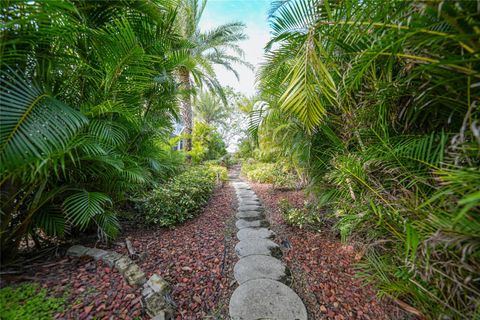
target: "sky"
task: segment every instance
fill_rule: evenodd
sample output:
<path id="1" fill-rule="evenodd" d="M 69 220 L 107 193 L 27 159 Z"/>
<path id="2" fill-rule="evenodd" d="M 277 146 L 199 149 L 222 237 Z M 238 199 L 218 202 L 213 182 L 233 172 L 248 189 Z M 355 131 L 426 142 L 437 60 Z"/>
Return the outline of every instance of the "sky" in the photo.
<path id="1" fill-rule="evenodd" d="M 245 32 L 250 39 L 240 42 L 240 46 L 245 52 L 245 60 L 256 66 L 261 62 L 263 55 L 263 49 L 269 38 L 269 29 L 267 19 L 267 13 L 270 6 L 270 0 L 208 0 L 200 25 L 201 31 L 206 31 L 222 24 L 235 21 L 239 21 L 246 24 L 246 28 Z M 240 76 L 240 81 L 237 80 L 234 74 L 226 70 L 219 66 L 214 69 L 221 84 L 231 86 L 240 92 L 250 96 L 255 93 L 255 73 L 246 67 L 242 66 L 237 66 L 237 70 Z"/>

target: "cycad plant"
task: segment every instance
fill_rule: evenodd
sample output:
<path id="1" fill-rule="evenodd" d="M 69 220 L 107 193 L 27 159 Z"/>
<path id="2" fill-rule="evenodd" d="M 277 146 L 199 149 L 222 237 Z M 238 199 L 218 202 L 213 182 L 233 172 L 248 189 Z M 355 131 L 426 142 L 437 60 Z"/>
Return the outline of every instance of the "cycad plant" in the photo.
<path id="1" fill-rule="evenodd" d="M 141 186 L 146 187 L 173 169 L 167 149 L 162 148 L 162 143 L 168 139 L 171 119 L 175 114 L 176 93 L 173 72 L 178 66 L 172 55 L 173 47 L 179 38 L 173 31 L 176 12 L 169 1 L 144 0 L 136 1 L 101 2 L 83 1 L 2 1 L 1 16 L 4 23 L 1 30 L 0 118 L 1 124 L 0 146 L 1 176 L 1 211 L 0 246 L 4 257 L 14 253 L 20 242 L 30 236 L 40 245 L 40 239 L 95 227 L 103 238 L 115 237 L 119 227 L 114 205 L 125 198 L 129 192 Z"/>
<path id="2" fill-rule="evenodd" d="M 290 149 L 297 159 L 305 159 L 296 163 L 308 171 L 311 187 L 322 204 L 337 218 L 337 227 L 343 239 L 361 240 L 368 248 L 359 270 L 362 275 L 377 285 L 381 295 L 390 297 L 409 310 L 430 318 L 472 319 L 480 315 L 480 237 L 480 170 L 479 105 L 480 54 L 480 15 L 478 1 L 348 1 L 274 1 L 270 15 L 273 38 L 266 51 L 267 61 L 258 75 L 262 99 L 267 103 L 260 117 L 255 117 L 260 140 L 273 139 L 271 134 L 295 130 L 298 134 L 288 133 L 289 139 L 275 139 L 269 146 L 285 153 Z M 294 135 L 300 140 L 292 144 Z"/>

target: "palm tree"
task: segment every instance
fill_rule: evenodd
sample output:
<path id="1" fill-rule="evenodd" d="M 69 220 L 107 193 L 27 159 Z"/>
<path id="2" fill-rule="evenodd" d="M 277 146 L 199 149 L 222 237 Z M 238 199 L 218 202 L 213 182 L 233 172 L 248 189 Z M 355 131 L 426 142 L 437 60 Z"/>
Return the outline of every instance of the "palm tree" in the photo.
<path id="1" fill-rule="evenodd" d="M 174 58 L 167 59 L 177 38 L 172 32 L 175 10 L 158 0 L 113 2 L 91 1 L 36 2 L 12 1 L 2 2 L 2 15 L 11 23 L 1 29 L 0 112 L 0 178 L 1 206 L 0 243 L 2 255 L 11 253 L 25 237 L 47 235 L 62 236 L 70 230 L 97 229 L 100 236 L 107 238 L 115 236 L 119 230 L 114 204 L 128 196 L 126 192 L 151 186 L 169 164 L 158 142 L 168 140 L 170 124 L 176 105 L 173 71 L 176 67 Z"/>
<path id="2" fill-rule="evenodd" d="M 206 91 L 201 91 L 194 97 L 194 116 L 196 120 L 203 122 L 209 125 L 219 125 L 223 124 L 230 113 L 231 105 L 224 105 L 220 97 L 213 93 Z"/>
<path id="3" fill-rule="evenodd" d="M 270 18 L 273 36 L 266 53 L 266 61 L 259 73 L 261 98 L 267 103 L 259 110 L 252 112 L 253 125 L 252 132 L 258 134 L 263 151 L 269 151 L 281 157 L 290 156 L 308 170 L 312 186 L 321 204 L 332 209 L 338 217 L 336 227 L 344 241 L 353 235 L 362 237 L 370 245 L 361 267 L 362 276 L 378 285 L 380 295 L 391 297 L 411 311 L 432 318 L 470 319 L 478 316 L 480 308 L 479 283 L 470 280 L 480 273 L 479 239 L 480 215 L 479 178 L 480 140 L 478 135 L 480 88 L 477 84 L 480 74 L 478 1 L 419 1 L 343 0 L 289 0 L 273 2 Z"/>
<path id="4" fill-rule="evenodd" d="M 243 31 L 245 27 L 243 23 L 235 22 L 219 26 L 211 30 L 204 32 L 200 31 L 199 24 L 207 2 L 206 0 L 181 0 L 177 19 L 179 32 L 184 41 L 182 45 L 178 50 L 184 57 L 184 63 L 177 69 L 178 77 L 182 94 L 180 110 L 185 129 L 184 131 L 187 135 L 185 146 L 186 151 L 190 151 L 192 147 L 191 136 L 193 128 L 192 111 L 192 100 L 194 88 L 192 81 L 198 86 L 206 85 L 210 90 L 215 91 L 222 97 L 224 97 L 222 89 L 216 77 L 213 67 L 215 65 L 220 65 L 232 72 L 238 77 L 237 72 L 233 68 L 233 64 L 242 64 L 250 67 L 250 64 L 242 60 L 243 54 L 243 50 L 238 46 L 238 42 L 247 38 Z"/>

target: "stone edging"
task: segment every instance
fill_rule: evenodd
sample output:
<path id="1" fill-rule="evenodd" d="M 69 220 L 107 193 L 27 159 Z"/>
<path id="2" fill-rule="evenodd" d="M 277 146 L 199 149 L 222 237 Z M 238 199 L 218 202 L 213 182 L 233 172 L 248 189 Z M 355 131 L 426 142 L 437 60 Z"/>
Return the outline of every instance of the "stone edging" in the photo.
<path id="1" fill-rule="evenodd" d="M 170 296 L 171 290 L 169 285 L 160 275 L 154 274 L 147 280 L 145 274 L 136 263 L 133 262 L 129 257 L 113 251 L 108 251 L 101 249 L 85 247 L 80 245 L 74 245 L 67 250 L 67 255 L 74 257 L 88 256 L 97 260 L 101 260 L 110 267 L 114 267 L 125 279 L 131 286 L 143 287 L 142 292 L 142 305 L 146 313 L 155 320 L 166 320 L 173 319 L 176 306 Z"/>

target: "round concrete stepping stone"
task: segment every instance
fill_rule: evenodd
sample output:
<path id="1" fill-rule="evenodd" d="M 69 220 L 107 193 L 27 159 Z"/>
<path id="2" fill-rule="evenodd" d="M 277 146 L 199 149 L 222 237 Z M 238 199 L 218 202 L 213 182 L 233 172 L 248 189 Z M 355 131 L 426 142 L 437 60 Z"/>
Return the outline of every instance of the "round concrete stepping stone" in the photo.
<path id="1" fill-rule="evenodd" d="M 237 233 L 237 238 L 242 241 L 242 240 L 251 239 L 259 239 L 257 238 L 266 239 L 272 239 L 275 237 L 275 233 L 271 230 L 266 228 L 242 228 L 244 229 L 240 229 Z"/>
<path id="2" fill-rule="evenodd" d="M 253 320 L 264 319 L 287 320 L 307 320 L 307 312 L 303 303 L 296 293 L 287 286 L 279 282 L 268 279 L 258 279 L 245 282 L 236 289 L 232 295 L 229 305 L 229 313 L 232 320 Z"/>
<path id="3" fill-rule="evenodd" d="M 260 205 L 261 207 L 261 204 L 259 200 L 257 199 L 251 200 L 253 199 L 246 198 L 248 199 L 243 198 L 239 200 L 239 205 Z"/>
<path id="4" fill-rule="evenodd" d="M 238 197 L 237 199 L 239 203 L 239 205 L 244 204 L 242 203 L 246 201 L 253 202 L 259 202 L 259 199 L 255 196 L 250 196 L 246 197 Z"/>
<path id="5" fill-rule="evenodd" d="M 263 210 L 262 206 L 260 205 L 241 205 L 238 207 L 238 211 L 250 211 L 259 210 Z"/>
<path id="6" fill-rule="evenodd" d="M 243 190 L 245 189 L 250 190 L 250 186 L 248 184 L 244 183 L 238 183 L 233 185 L 233 187 L 236 189 Z"/>
<path id="7" fill-rule="evenodd" d="M 262 211 L 255 210 L 251 210 L 249 211 L 238 211 L 236 214 L 236 218 L 240 219 L 244 219 L 249 221 L 262 219 L 265 217 Z"/>
<path id="8" fill-rule="evenodd" d="M 248 196 L 254 196 L 256 195 L 254 191 L 252 190 L 248 190 L 244 189 L 238 190 L 237 188 L 236 192 L 238 196 L 243 196 L 241 197 Z"/>
<path id="9" fill-rule="evenodd" d="M 257 238 L 258 239 L 246 239 L 239 242 L 237 244 L 235 247 L 235 251 L 240 258 L 246 257 L 252 255 L 269 255 L 276 257 L 282 257 L 282 252 L 279 246 L 274 242 L 270 240 Z"/>
<path id="10" fill-rule="evenodd" d="M 234 276 L 238 283 L 242 284 L 249 280 L 262 279 L 269 279 L 282 282 L 283 283 L 288 282 L 290 274 L 285 264 L 273 257 L 262 255 L 251 255 L 239 260 L 234 267 Z"/>
<path id="11" fill-rule="evenodd" d="M 238 219 L 235 224 L 238 230 L 239 229 L 248 228 L 253 228 L 268 227 L 271 225 L 265 220 L 260 220 L 248 221 L 244 219 Z"/>

